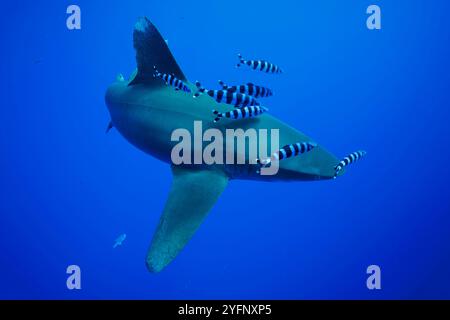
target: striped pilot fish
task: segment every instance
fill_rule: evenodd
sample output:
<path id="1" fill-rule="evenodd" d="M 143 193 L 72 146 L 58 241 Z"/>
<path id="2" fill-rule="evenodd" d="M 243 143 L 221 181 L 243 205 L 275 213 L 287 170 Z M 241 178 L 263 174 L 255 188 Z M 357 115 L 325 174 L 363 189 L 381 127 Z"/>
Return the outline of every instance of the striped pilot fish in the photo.
<path id="1" fill-rule="evenodd" d="M 219 80 L 219 84 L 221 85 L 223 90 L 227 90 L 229 92 L 237 92 L 251 96 L 255 98 L 272 96 L 273 94 L 272 90 L 261 86 L 256 85 L 252 83 L 248 83 L 244 85 L 234 86 L 230 86 L 226 85 L 223 81 Z"/>
<path id="2" fill-rule="evenodd" d="M 154 67 L 154 77 L 160 78 L 161 79 L 165 81 L 167 85 L 174 87 L 176 91 L 181 90 L 190 93 L 191 91 L 189 87 L 181 80 L 177 78 L 173 75 L 159 72 L 156 67 L 155 65 Z"/>
<path id="3" fill-rule="evenodd" d="M 198 92 L 194 94 L 195 98 L 199 96 L 204 93 L 208 95 L 213 98 L 216 102 L 221 103 L 230 104 L 228 105 L 233 105 L 238 108 L 250 106 L 259 106 L 260 104 L 255 98 L 248 95 L 236 92 L 232 92 L 225 90 L 210 90 L 206 89 L 201 86 L 200 82 L 196 81 L 196 85 L 198 89 Z"/>
<path id="4" fill-rule="evenodd" d="M 352 153 L 347 156 L 338 163 L 335 168 L 335 174 L 334 178 L 336 178 L 342 169 L 346 166 L 350 164 L 355 162 L 360 159 L 364 156 L 366 155 L 366 151 L 361 150 Z"/>
<path id="5" fill-rule="evenodd" d="M 297 143 L 286 145 L 277 151 L 274 152 L 270 158 L 262 159 L 263 160 L 257 159 L 257 163 L 262 167 L 268 167 L 271 165 L 272 161 L 276 160 L 281 161 L 281 160 L 297 156 L 310 151 L 318 145 L 313 142 L 297 142 Z"/>
<path id="6" fill-rule="evenodd" d="M 249 118 L 258 116 L 267 111 L 268 111 L 268 109 L 262 106 L 248 106 L 246 107 L 238 108 L 231 111 L 226 112 L 222 113 L 216 110 L 213 110 L 213 114 L 216 115 L 214 122 L 218 122 L 220 119 L 224 117 L 229 118 L 234 120 L 238 119 Z"/>
<path id="7" fill-rule="evenodd" d="M 267 61 L 261 60 L 244 60 L 241 54 L 238 54 L 239 62 L 236 66 L 239 67 L 242 65 L 246 65 L 250 67 L 254 70 L 257 70 L 268 73 L 274 73 L 272 74 L 279 73 L 283 73 L 282 69 L 278 67 L 278 66 Z"/>

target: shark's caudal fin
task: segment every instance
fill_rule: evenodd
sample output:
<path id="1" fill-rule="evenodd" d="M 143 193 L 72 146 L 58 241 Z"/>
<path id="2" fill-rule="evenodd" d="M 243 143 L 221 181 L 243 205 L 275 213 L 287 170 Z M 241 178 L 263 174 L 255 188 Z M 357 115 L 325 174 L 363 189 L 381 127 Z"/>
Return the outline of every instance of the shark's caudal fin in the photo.
<path id="1" fill-rule="evenodd" d="M 159 86 L 164 85 L 158 80 L 153 77 L 155 65 L 161 73 L 173 74 L 177 78 L 183 81 L 187 81 L 187 80 L 174 58 L 168 47 L 166 42 L 154 25 L 145 17 L 142 17 L 136 22 L 133 35 L 134 47 L 136 51 L 137 68 L 138 70 L 136 75 L 129 85 L 141 84 L 142 83 L 150 85 Z"/>
<path id="2" fill-rule="evenodd" d="M 152 272 L 159 272 L 171 262 L 180 252 L 193 235 L 203 221 L 214 204 L 227 185 L 228 179 L 223 172 L 208 170 L 194 170 L 177 167 L 172 167 L 173 177 L 172 187 L 157 229 L 148 252 L 146 262 L 148 269 Z"/>

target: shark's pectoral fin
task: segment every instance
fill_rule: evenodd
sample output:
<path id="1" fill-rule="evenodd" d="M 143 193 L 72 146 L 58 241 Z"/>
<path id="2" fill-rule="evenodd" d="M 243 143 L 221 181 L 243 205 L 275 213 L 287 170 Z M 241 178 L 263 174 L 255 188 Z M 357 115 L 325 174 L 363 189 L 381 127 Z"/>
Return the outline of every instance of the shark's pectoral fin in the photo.
<path id="1" fill-rule="evenodd" d="M 146 260 L 147 267 L 152 272 L 159 272 L 171 262 L 180 252 L 196 231 L 227 185 L 228 181 L 228 177 L 222 172 L 209 170 L 194 170 L 177 167 L 172 167 L 173 177 L 172 187 L 157 229 L 153 238 Z"/>

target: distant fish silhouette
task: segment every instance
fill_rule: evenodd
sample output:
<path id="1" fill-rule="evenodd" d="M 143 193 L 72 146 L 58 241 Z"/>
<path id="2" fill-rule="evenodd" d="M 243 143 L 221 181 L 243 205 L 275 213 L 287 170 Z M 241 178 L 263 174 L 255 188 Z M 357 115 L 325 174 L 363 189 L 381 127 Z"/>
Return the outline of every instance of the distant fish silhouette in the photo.
<path id="1" fill-rule="evenodd" d="M 115 241 L 114 246 L 113 244 L 113 248 L 115 248 L 122 245 L 124 240 L 126 239 L 126 234 L 121 234 Z"/>

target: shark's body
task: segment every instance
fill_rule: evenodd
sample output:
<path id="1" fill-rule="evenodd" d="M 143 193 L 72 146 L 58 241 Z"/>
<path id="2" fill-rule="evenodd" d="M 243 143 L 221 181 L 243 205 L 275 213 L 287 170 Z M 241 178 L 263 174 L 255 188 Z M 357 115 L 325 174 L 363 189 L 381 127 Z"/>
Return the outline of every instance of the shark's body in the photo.
<path id="1" fill-rule="evenodd" d="M 120 78 L 107 89 L 106 100 L 114 127 L 133 145 L 160 160 L 172 165 L 173 179 L 173 183 L 167 202 L 147 256 L 147 266 L 151 272 L 159 272 L 176 257 L 195 232 L 231 179 L 246 179 L 272 181 L 278 180 L 301 181 L 333 178 L 338 159 L 320 146 L 301 156 L 281 161 L 277 175 L 260 175 L 255 165 L 251 165 L 248 158 L 246 164 L 173 166 L 171 159 L 171 150 L 177 142 L 171 141 L 172 131 L 181 128 L 187 129 L 194 135 L 194 121 L 202 121 L 203 129 L 216 128 L 224 132 L 227 128 L 257 129 L 279 129 L 279 146 L 297 142 L 311 141 L 310 138 L 267 113 L 256 118 L 214 123 L 211 111 L 213 107 L 221 112 L 230 111 L 230 106 L 218 104 L 211 98 L 205 95 L 195 99 L 190 95 L 167 86 L 159 79 L 153 78 L 152 74 L 154 65 L 165 72 L 172 73 L 187 84 L 194 91 L 196 86 L 187 80 L 169 50 L 166 43 L 152 23 L 147 18 L 140 18 L 136 24 L 134 34 L 134 44 L 137 55 L 137 72 L 128 82 Z"/>

